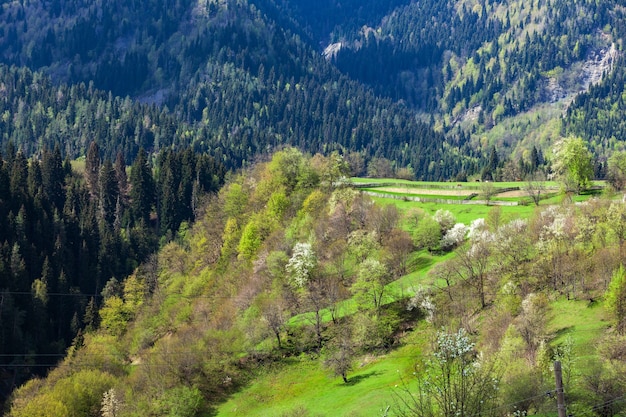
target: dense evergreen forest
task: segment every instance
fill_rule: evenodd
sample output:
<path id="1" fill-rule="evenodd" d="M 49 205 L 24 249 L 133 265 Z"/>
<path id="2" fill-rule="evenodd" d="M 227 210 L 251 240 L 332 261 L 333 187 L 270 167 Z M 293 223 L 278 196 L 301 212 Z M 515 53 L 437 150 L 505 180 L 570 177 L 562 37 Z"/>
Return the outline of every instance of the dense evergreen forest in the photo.
<path id="1" fill-rule="evenodd" d="M 85 163 L 85 175 L 77 174 L 67 158 L 64 162 L 58 145 L 52 150 L 44 147 L 39 157 L 27 159 L 10 141 L 0 161 L 0 317 L 0 353 L 3 370 L 0 395 L 4 399 L 13 387 L 34 374 L 42 374 L 64 356 L 67 347 L 86 330 L 98 327 L 97 312 L 101 304 L 101 293 L 116 287 L 156 250 L 160 238 L 170 240 L 179 230 L 182 223 L 193 221 L 204 196 L 219 189 L 225 174 L 223 166 L 207 155 L 198 155 L 189 148 L 179 151 L 165 150 L 156 155 L 154 166 L 141 148 L 132 164 L 129 176 L 123 153 L 118 153 L 116 159 L 102 158 L 97 142 L 91 142 Z"/>
<path id="2" fill-rule="evenodd" d="M 598 81 L 593 94 L 611 104 L 620 96 L 603 72 L 619 78 L 623 67 L 615 61 L 624 35 L 623 10 L 610 1 L 570 3 L 558 0 L 525 2 L 376 2 L 376 7 L 329 0 L 315 6 L 299 1 L 179 1 L 165 6 L 151 2 L 87 3 L 54 0 L 47 4 L 10 2 L 1 7 L 3 62 L 44 70 L 55 86 L 66 81 L 70 89 L 80 88 L 99 101 L 115 101 L 126 95 L 155 107 L 126 102 L 123 113 L 139 113 L 114 132 L 98 133 L 101 145 L 110 156 L 121 149 L 129 160 L 141 145 L 148 151 L 176 143 L 219 154 L 228 169 L 253 161 L 252 156 L 285 144 L 298 145 L 312 152 L 358 152 L 366 160 L 385 156 L 398 168 L 410 166 L 416 178 L 441 180 L 481 171 L 490 147 L 496 145 L 501 158 L 527 158 L 533 144 L 547 154 L 558 134 L 588 134 L 577 125 L 589 126 L 589 118 L 619 120 L 616 114 L 595 117 L 593 112 L 614 113 L 619 110 L 591 110 L 579 99 L 570 104 L 564 126 L 546 128 L 546 123 L 522 122 L 521 133 L 509 135 L 508 139 L 495 138 L 488 132 L 503 121 L 523 115 L 543 103 L 559 106 Z M 602 162 L 624 139 L 614 122 L 602 126 L 593 149 Z M 57 111 L 50 115 L 47 107 L 67 104 L 32 99 L 21 91 L 16 94 L 33 106 L 40 101 L 48 117 L 57 117 Z M 342 45 L 325 60 L 320 50 L 333 41 Z M 14 134 L 13 142 L 36 143 L 26 131 Z M 66 151 L 72 157 L 84 152 L 88 139 Z M 526 138 L 543 130 L 552 132 L 548 137 Z M 147 113 L 152 124 L 136 122 Z M 106 110 L 95 113 L 113 123 Z M 36 126 L 48 126 L 45 116 Z"/>

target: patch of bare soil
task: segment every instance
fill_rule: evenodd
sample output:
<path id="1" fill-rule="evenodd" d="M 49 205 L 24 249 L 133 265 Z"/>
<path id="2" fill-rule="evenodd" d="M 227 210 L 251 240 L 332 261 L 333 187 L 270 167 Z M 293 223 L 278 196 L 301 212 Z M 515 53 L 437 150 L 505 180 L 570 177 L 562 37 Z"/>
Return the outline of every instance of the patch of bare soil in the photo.
<path id="1" fill-rule="evenodd" d="M 513 191 L 509 191 L 497 194 L 498 197 L 512 197 L 514 198 L 519 197 L 523 197 L 528 196 L 528 195 L 527 191 L 523 190 L 517 190 Z"/>

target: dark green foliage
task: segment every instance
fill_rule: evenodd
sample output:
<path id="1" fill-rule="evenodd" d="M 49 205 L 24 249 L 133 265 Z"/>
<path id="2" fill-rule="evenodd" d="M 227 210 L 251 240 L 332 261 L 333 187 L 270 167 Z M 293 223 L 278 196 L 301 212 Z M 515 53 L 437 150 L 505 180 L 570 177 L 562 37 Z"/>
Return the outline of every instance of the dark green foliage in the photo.
<path id="1" fill-rule="evenodd" d="M 83 325 L 93 329 L 97 324 L 97 308 L 101 300 L 99 294 L 105 283 L 113 279 L 121 281 L 157 248 L 158 236 L 151 220 L 155 189 L 155 179 L 146 153 L 141 150 L 131 172 L 130 208 L 125 201 L 128 186 L 121 192 L 120 187 L 126 180 L 123 158 L 118 157 L 115 168 L 108 157 L 99 164 L 94 192 L 90 192 L 87 181 L 63 165 L 59 146 L 52 151 L 44 147 L 41 161 L 35 159 L 27 160 L 21 151 L 15 152 L 8 145 L 6 158 L 0 160 L 0 196 L 0 368 L 12 375 L 13 384 L 19 384 L 32 374 L 42 374 L 69 345 Z M 168 210 L 162 209 L 158 216 L 175 218 L 178 223 L 193 220 L 191 184 L 196 183 L 197 198 L 216 189 L 222 182 L 225 169 L 208 155 L 197 155 L 188 150 L 167 153 L 179 161 L 178 173 L 187 173 L 183 181 L 180 176 L 173 178 L 177 187 L 170 200 L 175 204 Z M 156 159 L 164 161 L 159 168 L 171 170 L 164 153 Z M 6 392 L 0 390 L 0 400 L 4 399 Z M 180 169 L 181 162 L 188 168 Z"/>
<path id="2" fill-rule="evenodd" d="M 63 168 L 63 163 L 59 146 L 57 144 L 52 152 L 45 148 L 44 147 L 42 158 L 42 176 L 43 190 L 45 194 L 57 210 L 62 210 L 64 203 L 64 190 L 65 172 Z"/>
<path id="3" fill-rule="evenodd" d="M 362 151 L 366 157 L 384 156 L 400 166 L 412 165 L 416 178 L 441 179 L 453 176 L 463 162 L 457 157 L 443 155 L 441 146 L 445 138 L 416 119 L 414 114 L 403 106 L 376 97 L 361 85 L 343 76 L 294 33 L 305 33 L 271 1 L 257 1 L 254 7 L 243 2 L 211 5 L 208 10 L 191 10 L 191 1 L 178 2 L 165 12 L 161 3 L 127 3 L 114 1 L 94 7 L 74 2 L 68 3 L 68 13 L 78 13 L 82 18 L 69 23 L 64 12 L 56 16 L 48 9 L 9 7 L 0 19 L 9 19 L 5 29 L 18 37 L 0 53 L 4 62 L 54 69 L 55 79 L 73 83 L 71 87 L 54 85 L 44 75 L 23 69 L 0 68 L 0 80 L 6 87 L 6 100 L 0 103 L 0 113 L 9 112 L 0 122 L 1 140 L 13 139 L 27 155 L 37 152 L 40 140 L 51 149 L 54 142 L 63 139 L 65 153 L 73 157 L 86 154 L 88 142 L 97 141 L 101 158 L 114 159 L 119 150 L 127 160 L 133 160 L 140 146 L 151 152 L 174 144 L 178 147 L 193 144 L 194 150 L 208 150 L 229 169 L 247 163 L 256 155 L 288 143 L 312 152 L 329 152 L 335 149 Z M 355 27 L 405 2 L 401 1 L 369 7 L 360 4 Z M 96 89 L 112 90 L 113 94 L 135 94 L 147 102 L 166 103 L 173 113 L 161 108 L 117 98 Z M 187 13 L 195 14 L 192 25 L 182 38 L 177 31 L 182 20 L 188 21 Z M 293 31 L 276 26 L 272 19 L 288 25 Z M 348 15 L 354 15 L 352 8 L 342 5 Z M 443 163 L 431 166 L 431 160 Z M 72 60 L 72 65 L 59 64 Z"/>
<path id="4" fill-rule="evenodd" d="M 130 204 L 131 216 L 136 223 L 142 222 L 147 226 L 150 222 L 150 215 L 155 198 L 155 186 L 151 168 L 147 159 L 147 156 L 142 147 L 139 152 L 131 168 L 130 181 L 131 190 L 130 193 Z"/>
<path id="5" fill-rule="evenodd" d="M 98 199 L 99 219 L 104 222 L 107 226 L 112 226 L 116 213 L 116 206 L 119 199 L 119 190 L 115 171 L 109 159 L 106 159 L 104 163 L 100 169 L 98 183 Z"/>

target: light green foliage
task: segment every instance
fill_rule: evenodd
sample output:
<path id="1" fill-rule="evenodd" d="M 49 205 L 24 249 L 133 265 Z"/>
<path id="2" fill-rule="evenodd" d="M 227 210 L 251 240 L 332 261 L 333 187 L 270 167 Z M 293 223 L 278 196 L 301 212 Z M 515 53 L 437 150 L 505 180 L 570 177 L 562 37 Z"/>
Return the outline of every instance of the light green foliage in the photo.
<path id="1" fill-rule="evenodd" d="M 48 394 L 41 394 L 31 400 L 22 407 L 13 407 L 11 410 L 10 416 L 15 417 L 65 417 L 70 415 L 68 409 L 59 399 L 55 398 Z"/>
<path id="2" fill-rule="evenodd" d="M 608 160 L 608 169 L 607 178 L 610 184 L 617 190 L 623 190 L 626 186 L 626 151 L 617 151 L 612 154 Z"/>
<path id="3" fill-rule="evenodd" d="M 41 279 L 35 279 L 30 287 L 34 297 L 40 301 L 43 305 L 47 304 L 48 300 L 48 290 L 46 281 Z"/>
<path id="4" fill-rule="evenodd" d="M 223 189 L 224 201 L 224 213 L 229 217 L 237 218 L 245 210 L 248 200 L 248 196 L 243 187 L 239 182 L 234 182 Z"/>
<path id="5" fill-rule="evenodd" d="M 166 391 L 157 402 L 156 407 L 158 415 L 161 415 L 175 417 L 194 417 L 200 411 L 203 400 L 202 394 L 197 387 L 179 386 Z"/>
<path id="6" fill-rule="evenodd" d="M 223 244 L 222 243 L 221 254 L 222 258 L 227 259 L 231 257 L 235 252 L 237 243 L 240 238 L 239 234 L 240 232 L 238 224 L 236 219 L 231 217 L 227 220 L 222 238 Z"/>
<path id="7" fill-rule="evenodd" d="M 355 301 L 360 309 L 380 309 L 383 301 L 385 286 L 388 282 L 390 275 L 386 266 L 375 258 L 367 258 L 360 264 L 358 272 L 357 279 L 351 288 Z"/>
<path id="8" fill-rule="evenodd" d="M 306 197 L 298 214 L 299 217 L 304 215 L 309 214 L 314 216 L 321 212 L 326 206 L 328 197 L 319 189 L 315 189 Z"/>
<path id="9" fill-rule="evenodd" d="M 275 153 L 271 161 L 268 165 L 268 169 L 269 173 L 276 183 L 285 187 L 288 195 L 299 187 L 308 188 L 316 185 L 319 180 L 316 174 L 309 165 L 309 160 L 305 158 L 301 151 L 292 147 L 290 147 Z"/>
<path id="10" fill-rule="evenodd" d="M 246 225 L 244 228 L 237 248 L 240 258 L 250 260 L 255 256 L 262 243 L 262 237 L 261 235 L 262 231 L 257 218 L 252 218 Z"/>
<path id="11" fill-rule="evenodd" d="M 137 312 L 144 299 L 146 291 L 145 283 L 138 278 L 136 274 L 133 274 L 124 281 L 123 288 L 123 299 L 117 294 L 113 293 L 106 297 L 104 304 L 100 311 L 101 323 L 101 327 L 112 335 L 117 336 L 121 335 L 126 329 L 127 324 Z"/>
<path id="12" fill-rule="evenodd" d="M 556 144 L 553 150 L 555 159 L 553 164 L 553 168 L 557 174 L 559 174 L 567 191 L 574 191 L 578 193 L 589 187 L 593 174 L 592 156 L 585 143 L 580 137 L 569 137 L 561 140 Z"/>
<path id="13" fill-rule="evenodd" d="M 58 417 L 80 417 L 100 414 L 102 396 L 115 382 L 115 378 L 110 374 L 98 370 L 84 369 L 57 380 L 55 384 L 51 386 L 45 385 L 38 388 L 31 398 L 22 397 L 22 400 L 14 403 L 10 413 L 14 417 L 31 417 L 35 416 Z M 19 391 L 27 392 L 33 388 L 28 384 Z"/>
<path id="14" fill-rule="evenodd" d="M 505 367 L 503 380 L 501 382 L 501 393 L 502 403 L 507 404 L 514 404 L 512 411 L 518 411 L 530 415 L 544 399 L 535 395 L 542 390 L 542 376 L 540 367 L 530 366 L 527 358 L 519 354 L 524 348 L 525 342 L 514 327 L 510 325 L 503 336 L 500 357 L 500 362 Z"/>
<path id="15" fill-rule="evenodd" d="M 135 314 L 139 308 L 143 303 L 146 292 L 146 287 L 145 282 L 138 277 L 136 273 L 126 278 L 124 282 L 124 302 L 126 307 L 131 314 Z"/>
<path id="16" fill-rule="evenodd" d="M 609 228 L 608 230 L 610 234 L 615 237 L 621 247 L 626 240 L 626 204 L 619 202 L 613 202 L 607 211 L 606 215 Z"/>
<path id="17" fill-rule="evenodd" d="M 420 249 L 428 249 L 429 251 L 433 251 L 437 249 L 441 240 L 441 229 L 440 225 L 436 220 L 429 216 L 426 216 L 420 220 L 417 226 L 413 231 L 412 235 L 415 246 Z"/>
<path id="18" fill-rule="evenodd" d="M 613 317 L 615 327 L 618 333 L 622 335 L 626 332 L 626 271 L 622 265 L 613 273 L 613 274 L 606 296 L 606 301 L 607 307 Z"/>
<path id="19" fill-rule="evenodd" d="M 362 230 L 355 230 L 348 236 L 348 251 L 356 258 L 358 262 L 361 262 L 371 255 L 379 248 L 378 237 L 373 233 Z"/>
<path id="20" fill-rule="evenodd" d="M 128 323 L 131 317 L 131 312 L 120 297 L 112 296 L 106 300 L 100 311 L 101 323 L 101 327 L 112 335 L 117 336 L 121 335 L 126 329 Z"/>
<path id="21" fill-rule="evenodd" d="M 270 219 L 274 222 L 280 222 L 285 214 L 290 205 L 290 201 L 286 194 L 284 190 L 279 190 L 272 193 L 268 201 L 267 206 L 267 214 Z"/>
<path id="22" fill-rule="evenodd" d="M 337 151 L 333 151 L 327 158 L 317 154 L 312 161 L 312 164 L 319 173 L 321 184 L 328 188 L 332 189 L 338 185 L 340 181 L 348 175 L 350 171 L 349 165 Z"/>

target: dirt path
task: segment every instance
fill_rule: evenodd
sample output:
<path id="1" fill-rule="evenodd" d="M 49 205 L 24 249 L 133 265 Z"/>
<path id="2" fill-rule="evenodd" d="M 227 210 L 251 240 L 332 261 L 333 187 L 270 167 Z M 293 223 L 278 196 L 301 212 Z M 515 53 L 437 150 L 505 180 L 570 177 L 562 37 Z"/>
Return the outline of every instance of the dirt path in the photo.
<path id="1" fill-rule="evenodd" d="M 409 187 L 379 187 L 375 189 L 376 191 L 398 193 L 420 195 L 452 196 L 469 196 L 477 191 L 472 190 L 460 189 L 424 189 Z"/>
<path id="2" fill-rule="evenodd" d="M 528 196 L 528 195 L 527 191 L 523 190 L 518 190 L 514 191 L 510 191 L 498 194 L 497 193 L 497 197 L 514 197 L 512 198 L 524 197 Z"/>

